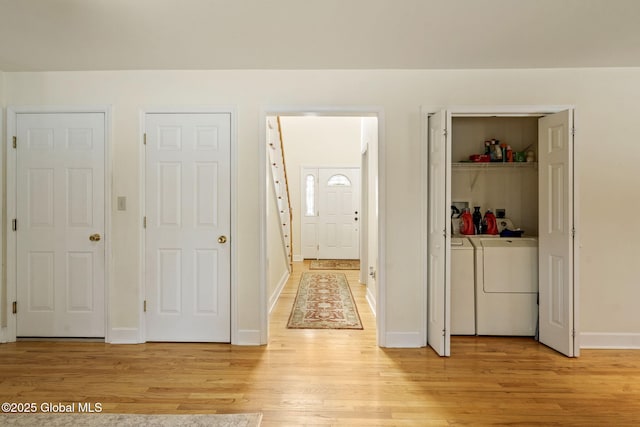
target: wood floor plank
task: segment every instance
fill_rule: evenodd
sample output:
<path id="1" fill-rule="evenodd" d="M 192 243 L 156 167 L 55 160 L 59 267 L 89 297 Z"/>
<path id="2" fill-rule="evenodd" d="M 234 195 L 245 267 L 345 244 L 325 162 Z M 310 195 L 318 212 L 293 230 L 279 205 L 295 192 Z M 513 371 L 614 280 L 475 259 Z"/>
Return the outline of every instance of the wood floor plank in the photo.
<path id="1" fill-rule="evenodd" d="M 20 342 L 0 345 L 0 399 L 4 402 L 101 402 L 105 412 L 140 413 L 220 413 L 263 412 L 263 426 L 304 425 L 388 426 L 401 425 L 615 425 L 640 425 L 640 352 L 631 350 L 583 350 L 580 358 L 569 359 L 528 338 L 452 337 L 452 358 L 441 358 L 429 349 L 383 349 L 376 346 L 375 318 L 367 306 L 365 288 L 358 284 L 358 271 L 341 271 L 347 275 L 364 326 L 363 330 L 295 330 L 286 328 L 301 272 L 306 270 L 306 264 L 296 263 L 294 271 L 271 315 L 269 346 L 253 347 L 198 343 L 150 343 L 138 345 L 110 345 L 102 343 L 61 342 Z"/>

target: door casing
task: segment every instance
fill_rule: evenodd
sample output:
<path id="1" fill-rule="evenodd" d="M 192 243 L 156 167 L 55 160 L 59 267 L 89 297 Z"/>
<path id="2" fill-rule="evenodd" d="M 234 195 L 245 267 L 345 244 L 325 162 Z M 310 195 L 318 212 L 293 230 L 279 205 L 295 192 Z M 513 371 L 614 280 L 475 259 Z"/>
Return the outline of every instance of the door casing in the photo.
<path id="1" fill-rule="evenodd" d="M 17 236 L 12 230 L 12 225 L 10 219 L 16 218 L 17 202 L 16 185 L 17 161 L 16 152 L 12 147 L 12 137 L 16 135 L 18 114 L 87 113 L 100 113 L 105 115 L 105 150 L 104 154 L 105 174 L 105 198 L 104 203 L 105 227 L 104 231 L 105 241 L 105 253 L 104 268 L 105 292 L 104 298 L 105 308 L 105 342 L 110 342 L 111 336 L 111 323 L 109 305 L 109 299 L 111 260 L 111 193 L 112 159 L 111 136 L 111 106 L 8 106 L 7 111 L 7 200 L 6 204 L 7 208 L 6 234 L 7 248 L 14 248 L 11 251 L 7 250 L 6 281 L 7 309 L 17 297 L 17 275 L 16 254 Z M 16 341 L 17 323 L 17 315 L 8 312 L 4 337 L 0 336 L 9 342 Z"/>

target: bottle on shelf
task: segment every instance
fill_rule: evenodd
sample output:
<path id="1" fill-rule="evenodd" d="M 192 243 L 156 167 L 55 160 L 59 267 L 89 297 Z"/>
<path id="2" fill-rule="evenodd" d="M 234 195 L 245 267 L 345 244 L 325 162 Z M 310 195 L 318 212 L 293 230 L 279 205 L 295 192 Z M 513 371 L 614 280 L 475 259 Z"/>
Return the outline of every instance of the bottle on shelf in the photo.
<path id="1" fill-rule="evenodd" d="M 492 151 L 493 155 L 491 159 L 493 161 L 502 161 L 503 156 L 502 155 L 502 150 L 500 145 L 500 141 L 496 139 L 492 140 L 493 144 L 492 147 Z"/>
<path id="2" fill-rule="evenodd" d="M 460 233 L 466 235 L 471 235 L 475 234 L 475 229 L 472 216 L 468 208 L 464 208 L 462 213 L 460 216 Z"/>
<path id="3" fill-rule="evenodd" d="M 507 157 L 506 161 L 509 162 L 513 162 L 514 160 L 513 151 L 510 145 L 507 145 L 506 150 L 506 157 Z"/>
<path id="4" fill-rule="evenodd" d="M 484 216 L 483 220 L 484 230 L 484 234 L 498 235 L 498 231 L 496 218 L 491 210 L 487 210 Z"/>

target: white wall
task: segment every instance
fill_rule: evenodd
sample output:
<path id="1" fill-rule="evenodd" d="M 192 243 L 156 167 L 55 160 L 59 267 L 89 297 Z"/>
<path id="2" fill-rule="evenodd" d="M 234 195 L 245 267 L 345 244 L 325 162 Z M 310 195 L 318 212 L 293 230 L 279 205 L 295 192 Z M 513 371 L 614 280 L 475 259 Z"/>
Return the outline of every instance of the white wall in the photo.
<path id="1" fill-rule="evenodd" d="M 633 226 L 633 213 L 640 211 L 637 183 L 640 146 L 636 141 L 640 132 L 640 68 L 617 69 L 485 70 L 269 71 L 149 71 L 6 73 L 6 105 L 60 105 L 113 104 L 113 196 L 128 196 L 130 211 L 113 213 L 113 271 L 110 286 L 112 326 L 136 328 L 138 323 L 140 263 L 139 254 L 140 199 L 139 190 L 139 110 L 147 106 L 198 105 L 235 105 L 238 112 L 238 235 L 236 239 L 240 267 L 238 273 L 239 330 L 256 332 L 260 327 L 259 291 L 259 192 L 265 178 L 260 175 L 259 136 L 265 125 L 259 119 L 262 108 L 275 105 L 304 106 L 380 106 L 384 111 L 386 181 L 378 184 L 386 190 L 386 337 L 405 337 L 408 344 L 419 342 L 422 329 L 423 293 L 420 251 L 420 105 L 437 106 L 457 105 L 576 104 L 577 158 L 579 165 L 581 223 L 578 230 L 581 246 L 579 272 L 581 279 L 581 331 L 597 334 L 622 333 L 640 336 L 640 318 L 637 314 L 637 303 L 640 299 L 640 276 L 637 269 L 637 243 L 640 239 L 640 228 Z"/>
<path id="2" fill-rule="evenodd" d="M 293 214 L 293 222 L 294 256 L 297 260 L 301 259 L 301 216 L 302 212 L 301 199 L 301 167 L 322 166 L 343 166 L 360 167 L 361 118 L 357 117 L 297 116 L 280 116 L 282 133 Z"/>

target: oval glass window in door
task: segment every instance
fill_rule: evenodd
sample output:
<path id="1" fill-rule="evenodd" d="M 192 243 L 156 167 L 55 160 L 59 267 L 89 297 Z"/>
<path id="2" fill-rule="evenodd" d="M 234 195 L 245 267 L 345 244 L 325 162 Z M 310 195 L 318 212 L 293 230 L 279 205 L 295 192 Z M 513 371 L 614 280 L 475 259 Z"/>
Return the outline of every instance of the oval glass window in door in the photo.
<path id="1" fill-rule="evenodd" d="M 351 182 L 348 177 L 342 174 L 337 174 L 332 176 L 328 179 L 327 184 L 329 187 L 336 186 L 341 186 L 346 187 L 351 186 Z"/>

